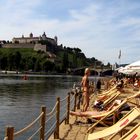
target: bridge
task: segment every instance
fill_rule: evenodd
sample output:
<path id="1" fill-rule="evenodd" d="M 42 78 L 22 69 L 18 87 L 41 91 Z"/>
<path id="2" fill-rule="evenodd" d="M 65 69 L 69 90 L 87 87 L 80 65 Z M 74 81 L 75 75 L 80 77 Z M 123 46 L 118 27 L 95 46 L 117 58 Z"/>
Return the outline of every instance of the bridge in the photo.
<path id="1" fill-rule="evenodd" d="M 112 73 L 115 72 L 111 69 L 113 68 L 104 67 L 100 68 L 102 67 L 95 67 L 97 68 L 90 67 L 91 75 L 112 75 Z M 84 75 L 85 68 L 89 67 L 87 66 L 82 67 L 73 69 L 71 69 L 71 72 L 75 75 Z"/>

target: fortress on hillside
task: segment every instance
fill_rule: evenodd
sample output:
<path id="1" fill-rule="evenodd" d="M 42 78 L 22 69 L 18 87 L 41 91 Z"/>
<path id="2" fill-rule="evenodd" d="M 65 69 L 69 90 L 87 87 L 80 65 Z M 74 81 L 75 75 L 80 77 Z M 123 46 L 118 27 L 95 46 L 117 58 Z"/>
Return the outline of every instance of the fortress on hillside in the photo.
<path id="1" fill-rule="evenodd" d="M 57 37 L 56 36 L 53 38 L 51 38 L 47 37 L 45 31 L 41 36 L 35 37 L 34 37 L 33 33 L 30 33 L 28 37 L 26 37 L 23 35 L 20 37 L 15 37 L 11 40 L 13 41 L 9 43 L 2 43 L 1 46 L 3 48 L 32 48 L 36 51 L 40 50 L 46 52 L 51 50 L 58 49 L 57 41 L 58 41 Z M 49 42 L 47 43 L 51 45 L 44 45 L 40 42 L 44 42 L 43 41 Z"/>
<path id="2" fill-rule="evenodd" d="M 53 44 L 53 45 L 57 45 L 57 38 L 55 35 L 54 39 L 52 38 L 47 37 L 45 31 L 42 36 L 36 37 L 33 36 L 33 33 L 31 33 L 30 32 L 29 37 L 24 37 L 24 35 L 22 35 L 22 37 L 15 38 L 15 36 L 12 40 L 12 43 L 20 43 L 18 44 L 23 43 L 35 43 L 33 44 L 40 42 L 38 41 L 44 40 L 49 42 Z"/>

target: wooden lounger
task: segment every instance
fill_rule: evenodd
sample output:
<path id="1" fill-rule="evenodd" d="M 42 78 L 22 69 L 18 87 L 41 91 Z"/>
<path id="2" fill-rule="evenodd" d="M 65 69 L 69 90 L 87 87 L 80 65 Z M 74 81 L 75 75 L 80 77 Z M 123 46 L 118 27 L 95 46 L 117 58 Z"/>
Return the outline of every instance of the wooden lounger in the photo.
<path id="1" fill-rule="evenodd" d="M 89 132 L 95 128 L 95 126 L 99 125 L 97 124 L 101 124 L 105 126 L 106 126 L 108 125 L 104 124 L 104 120 L 112 115 L 116 114 L 117 111 L 126 103 L 127 103 L 127 100 L 122 101 L 119 105 L 118 105 L 111 110 L 106 112 L 99 115 L 93 115 L 88 118 L 95 120 L 94 121 L 95 123 L 88 128 L 87 132 Z M 113 123 L 115 123 L 115 116 L 114 119 Z"/>
<path id="2" fill-rule="evenodd" d="M 118 140 L 136 140 L 140 139 L 140 123 L 139 123 L 129 131 L 122 137 Z"/>
<path id="3" fill-rule="evenodd" d="M 94 132 L 90 134 L 88 134 L 87 139 L 90 140 L 94 140 L 102 138 L 109 136 L 113 134 L 119 133 L 121 131 L 132 122 L 137 118 L 140 116 L 140 110 L 138 108 L 134 108 L 126 114 L 123 118 L 119 120 L 116 124 L 112 125 L 112 126 L 100 131 Z"/>

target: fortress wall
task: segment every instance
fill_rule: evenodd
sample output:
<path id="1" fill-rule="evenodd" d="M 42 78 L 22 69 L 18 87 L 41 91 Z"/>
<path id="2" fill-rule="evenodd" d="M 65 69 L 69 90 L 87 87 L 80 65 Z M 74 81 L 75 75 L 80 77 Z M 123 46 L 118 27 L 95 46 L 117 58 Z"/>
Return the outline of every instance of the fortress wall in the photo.
<path id="1" fill-rule="evenodd" d="M 25 43 L 19 44 L 11 43 L 13 44 L 3 44 L 2 47 L 5 48 L 34 48 L 35 44 L 33 44 L 27 43 L 29 44 Z"/>
<path id="2" fill-rule="evenodd" d="M 36 44 L 35 43 L 34 50 L 36 51 L 40 50 L 46 52 L 46 45 Z"/>

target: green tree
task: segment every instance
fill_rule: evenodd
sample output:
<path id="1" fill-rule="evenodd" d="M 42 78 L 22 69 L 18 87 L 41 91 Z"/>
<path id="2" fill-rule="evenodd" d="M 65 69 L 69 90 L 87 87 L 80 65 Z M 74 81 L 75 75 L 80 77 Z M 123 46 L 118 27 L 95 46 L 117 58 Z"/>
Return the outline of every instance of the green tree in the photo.
<path id="1" fill-rule="evenodd" d="M 63 56 L 62 63 L 63 61 L 62 66 L 62 71 L 66 72 L 67 69 L 69 65 L 68 54 L 66 51 L 63 53 Z"/>
<path id="2" fill-rule="evenodd" d="M 76 68 L 77 66 L 77 56 L 74 52 L 73 57 L 73 67 Z"/>
<path id="3" fill-rule="evenodd" d="M 19 69 L 21 60 L 21 53 L 18 51 L 16 51 L 15 54 L 15 64 L 17 71 Z"/>
<path id="4" fill-rule="evenodd" d="M 54 70 L 55 64 L 53 62 L 46 60 L 43 64 L 44 71 L 46 72 Z"/>
<path id="5" fill-rule="evenodd" d="M 7 70 L 8 64 L 8 60 L 7 56 L 2 56 L 1 59 L 1 69 L 5 70 L 6 68 Z"/>
<path id="6" fill-rule="evenodd" d="M 40 61 L 38 58 L 35 64 L 35 71 L 38 72 L 41 70 L 41 66 Z"/>
<path id="7" fill-rule="evenodd" d="M 37 59 L 35 59 L 37 58 L 33 56 L 32 59 L 32 69 L 34 72 L 35 68 L 35 64 Z"/>
<path id="8" fill-rule="evenodd" d="M 15 55 L 11 52 L 10 54 L 9 52 L 8 59 L 8 66 L 9 68 L 7 69 L 12 70 L 14 68 L 15 64 Z"/>

